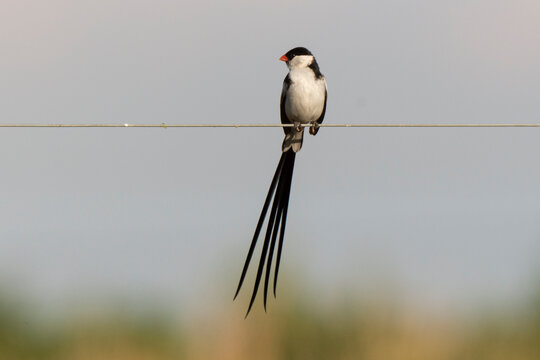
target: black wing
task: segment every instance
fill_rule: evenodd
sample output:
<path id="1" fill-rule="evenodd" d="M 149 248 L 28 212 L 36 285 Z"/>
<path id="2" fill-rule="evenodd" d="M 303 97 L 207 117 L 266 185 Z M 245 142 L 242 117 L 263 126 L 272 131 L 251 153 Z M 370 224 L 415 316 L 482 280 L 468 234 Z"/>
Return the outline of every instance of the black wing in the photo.
<path id="1" fill-rule="evenodd" d="M 322 124 L 323 120 L 325 116 L 326 109 L 327 103 L 327 91 L 325 88 L 325 92 L 324 105 L 323 110 L 320 116 L 316 121 L 318 124 Z"/>
<path id="2" fill-rule="evenodd" d="M 321 125 L 325 116 L 326 109 L 327 103 L 327 91 L 325 87 L 325 89 L 324 104 L 322 112 L 320 116 L 315 122 Z M 316 127 L 312 126 L 311 128 L 310 126 L 310 134 L 312 135 L 316 135 L 319 129 L 320 128 Z"/>
<path id="3" fill-rule="evenodd" d="M 288 73 L 283 82 L 283 86 L 281 94 L 280 107 L 281 124 L 290 124 L 292 123 L 288 117 L 287 116 L 285 109 L 286 95 L 290 86 L 291 82 L 289 75 Z M 290 132 L 291 128 L 285 127 L 283 129 L 286 135 Z"/>

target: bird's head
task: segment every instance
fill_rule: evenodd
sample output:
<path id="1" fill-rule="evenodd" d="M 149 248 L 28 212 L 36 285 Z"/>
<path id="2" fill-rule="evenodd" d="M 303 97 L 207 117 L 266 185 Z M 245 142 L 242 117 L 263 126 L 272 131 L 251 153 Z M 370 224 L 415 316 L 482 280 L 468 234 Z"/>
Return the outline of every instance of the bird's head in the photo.
<path id="1" fill-rule="evenodd" d="M 288 68 L 290 69 L 294 69 L 307 67 L 313 62 L 314 58 L 311 52 L 307 49 L 303 47 L 297 47 L 292 49 L 282 56 L 280 58 L 281 61 L 285 61 Z"/>

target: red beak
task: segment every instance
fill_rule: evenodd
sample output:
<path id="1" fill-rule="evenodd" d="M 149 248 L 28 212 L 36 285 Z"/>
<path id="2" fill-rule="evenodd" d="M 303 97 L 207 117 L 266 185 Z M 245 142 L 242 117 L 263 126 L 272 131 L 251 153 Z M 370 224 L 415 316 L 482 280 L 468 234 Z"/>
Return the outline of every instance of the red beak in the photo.
<path id="1" fill-rule="evenodd" d="M 289 62 L 289 60 L 286 55 L 284 55 L 280 57 L 279 60 L 287 62 L 288 60 Z"/>

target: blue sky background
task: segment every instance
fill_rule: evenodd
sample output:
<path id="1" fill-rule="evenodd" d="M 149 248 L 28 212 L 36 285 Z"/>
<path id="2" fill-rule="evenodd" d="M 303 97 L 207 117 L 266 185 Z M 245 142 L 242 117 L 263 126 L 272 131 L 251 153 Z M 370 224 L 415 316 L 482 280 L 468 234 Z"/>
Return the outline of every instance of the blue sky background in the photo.
<path id="1" fill-rule="evenodd" d="M 336 1 L 153 1 L 7 1 L 0 3 L 0 123 L 279 123 L 279 96 L 286 67 L 277 59 L 293 46 L 306 46 L 315 54 L 329 85 L 327 123 L 540 123 L 540 4 L 535 1 Z M 249 289 L 239 303 L 230 302 L 273 171 L 280 155 L 282 129 L 0 129 L 0 283 L 30 295 L 46 310 L 74 303 L 93 304 L 110 297 L 165 303 L 186 311 L 244 309 Z M 540 129 L 353 129 L 327 128 L 306 139 L 295 170 L 281 274 L 280 298 L 294 296 L 285 289 L 297 286 L 317 304 L 352 293 L 367 297 L 381 289 L 392 290 L 404 304 L 437 310 L 473 308 L 483 303 L 516 304 L 533 290 L 538 280 L 540 247 Z"/>

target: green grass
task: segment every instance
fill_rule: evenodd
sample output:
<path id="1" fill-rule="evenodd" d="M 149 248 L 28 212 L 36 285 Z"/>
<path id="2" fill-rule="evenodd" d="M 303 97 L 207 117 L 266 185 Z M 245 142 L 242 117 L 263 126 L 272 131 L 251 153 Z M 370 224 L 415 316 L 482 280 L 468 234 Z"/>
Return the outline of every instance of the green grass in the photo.
<path id="1" fill-rule="evenodd" d="M 338 306 L 323 309 L 311 307 L 306 299 L 276 306 L 270 314 L 257 313 L 245 320 L 242 313 L 215 314 L 185 323 L 177 320 L 164 310 L 161 314 L 154 311 L 132 313 L 121 311 L 91 315 L 72 315 L 53 324 L 43 325 L 32 311 L 17 299 L 0 297 L 0 359 L 53 359 L 57 360 L 98 359 L 350 359 L 401 359 L 475 360 L 480 359 L 540 359 L 540 296 L 513 311 L 493 311 L 489 314 L 479 314 L 460 322 L 448 314 L 434 319 L 428 315 L 404 310 L 394 305 L 385 305 L 384 301 L 371 303 L 348 299 Z"/>

